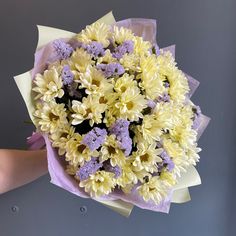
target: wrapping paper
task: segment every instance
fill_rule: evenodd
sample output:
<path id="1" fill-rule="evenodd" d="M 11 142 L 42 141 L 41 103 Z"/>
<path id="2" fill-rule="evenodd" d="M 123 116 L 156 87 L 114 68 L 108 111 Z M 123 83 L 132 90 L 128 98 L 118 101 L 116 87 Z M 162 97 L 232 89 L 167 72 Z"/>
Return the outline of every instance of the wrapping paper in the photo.
<path id="1" fill-rule="evenodd" d="M 167 198 L 158 205 L 155 206 L 151 203 L 144 202 L 138 195 L 135 188 L 129 195 L 122 194 L 118 190 L 108 196 L 97 199 L 94 199 L 119 213 L 128 217 L 132 210 L 134 204 L 141 208 L 168 213 L 171 202 L 180 203 L 185 202 L 190 200 L 188 188 L 189 187 L 201 184 L 201 179 L 196 169 L 191 165 L 188 170 L 181 175 L 173 191 L 170 192 Z M 59 38 L 69 41 L 75 34 L 71 32 L 45 26 L 38 26 L 39 36 L 38 42 L 36 50 L 34 68 L 30 71 L 14 77 L 16 83 L 21 93 L 27 107 L 29 115 L 34 124 L 34 119 L 33 115 L 34 109 L 34 103 L 32 99 L 32 80 L 36 73 L 42 73 L 48 63 L 54 61 L 58 58 L 53 53 L 52 46 L 50 42 Z M 35 132 L 28 141 L 31 149 L 38 149 L 46 147 L 47 149 L 48 167 L 52 183 L 78 196 L 88 198 L 88 194 L 83 191 L 78 185 L 74 178 L 67 174 L 64 167 L 66 163 L 58 155 L 56 149 L 52 148 L 50 141 L 46 135 Z M 108 24 L 115 24 L 119 26 L 123 26 L 131 29 L 136 35 L 141 36 L 152 43 L 156 43 L 156 21 L 151 19 L 129 19 L 117 22 L 115 20 L 111 12 L 98 20 Z M 189 98 L 193 95 L 199 84 L 199 82 L 186 74 L 190 87 Z M 201 120 L 201 124 L 198 130 L 199 137 L 203 132 L 207 125 L 210 119 L 202 114 Z M 175 57 L 175 46 L 173 45 L 162 49 L 165 51 L 170 51 Z"/>

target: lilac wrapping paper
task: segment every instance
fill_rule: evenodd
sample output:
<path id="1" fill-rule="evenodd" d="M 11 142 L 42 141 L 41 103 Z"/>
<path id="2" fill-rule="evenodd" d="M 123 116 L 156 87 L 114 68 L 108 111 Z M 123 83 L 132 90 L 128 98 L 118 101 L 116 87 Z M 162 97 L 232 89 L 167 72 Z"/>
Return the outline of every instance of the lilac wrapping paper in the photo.
<path id="1" fill-rule="evenodd" d="M 149 41 L 153 44 L 157 43 L 156 42 L 156 31 L 157 33 L 156 26 L 156 20 L 151 19 L 135 18 L 132 18 L 128 19 L 116 22 L 115 25 L 119 27 L 124 27 L 130 29 L 136 35 L 142 37 L 145 41 Z"/>
<path id="2" fill-rule="evenodd" d="M 29 145 L 30 149 L 38 149 L 43 148 L 46 144 L 48 163 L 48 168 L 51 178 L 51 183 L 52 183 L 72 193 L 84 198 L 89 198 L 88 194 L 81 188 L 73 177 L 69 175 L 65 172 L 65 167 L 66 163 L 63 159 L 63 157 L 59 157 L 56 149 L 52 147 L 51 143 L 47 136 L 48 135 L 43 134 L 43 136 L 39 133 L 34 133 L 27 141 Z M 112 193 L 108 196 L 102 197 L 96 200 L 113 200 L 120 199 L 124 201 L 129 202 L 141 208 L 156 211 L 168 213 L 170 207 L 172 192 L 170 192 L 166 199 L 158 205 L 156 205 L 151 202 L 145 202 L 137 193 L 135 188 L 131 193 L 126 195 L 121 192 L 117 190 Z M 149 19 L 127 19 L 116 23 L 117 26 L 123 26 L 130 29 L 138 36 L 140 36 L 154 44 L 156 43 L 156 21 Z M 33 70 L 31 72 L 32 80 L 37 73 L 42 73 L 45 69 L 48 63 L 51 63 L 58 59 L 53 51 L 52 43 L 49 43 L 37 51 L 36 50 L 35 57 L 35 61 Z M 190 88 L 189 97 L 190 98 L 198 87 L 199 82 L 194 79 L 190 76 L 186 75 L 188 79 Z M 209 122 L 209 118 L 203 115 L 201 120 L 201 124 L 198 129 L 199 137 L 203 132 Z M 162 49 L 165 51 L 170 51 L 175 57 L 175 45 Z M 65 39 L 66 42 L 70 39 Z"/>

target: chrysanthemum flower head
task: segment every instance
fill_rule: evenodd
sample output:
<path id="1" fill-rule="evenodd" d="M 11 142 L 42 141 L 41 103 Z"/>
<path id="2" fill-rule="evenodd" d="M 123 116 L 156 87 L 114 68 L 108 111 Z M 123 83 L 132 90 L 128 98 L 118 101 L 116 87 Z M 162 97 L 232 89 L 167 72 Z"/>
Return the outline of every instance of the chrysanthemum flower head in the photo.
<path id="1" fill-rule="evenodd" d="M 72 119 L 72 124 L 75 125 L 82 123 L 85 120 L 89 120 L 90 127 L 94 125 L 94 123 L 98 124 L 102 122 L 102 113 L 105 112 L 106 106 L 106 104 L 100 101 L 100 97 L 96 95 L 87 95 L 89 96 L 83 98 L 82 102 L 75 100 L 72 101 L 72 106 L 73 114 L 70 116 L 74 119 Z"/>
<path id="2" fill-rule="evenodd" d="M 163 149 L 156 148 L 156 145 L 154 141 L 152 144 L 149 144 L 148 142 L 138 143 L 138 150 L 132 154 L 133 160 L 133 161 L 132 165 L 134 166 L 134 170 L 136 171 L 140 171 L 144 169 L 146 171 L 150 173 L 157 172 L 157 163 L 162 161 L 161 157 L 159 155 L 161 154 L 162 150 Z"/>
<path id="3" fill-rule="evenodd" d="M 66 147 L 67 143 L 74 134 L 76 129 L 68 124 L 64 125 L 61 129 L 57 129 L 54 133 L 51 134 L 52 144 L 53 147 L 57 147 L 59 155 L 64 155 L 66 151 Z"/>
<path id="4" fill-rule="evenodd" d="M 132 167 L 132 164 L 130 160 L 129 160 L 123 165 L 122 166 L 122 173 L 120 177 L 118 179 L 117 177 L 116 183 L 120 186 L 127 192 L 131 190 L 131 187 L 138 183 L 138 178 L 134 171 Z"/>
<path id="5" fill-rule="evenodd" d="M 121 94 L 119 100 L 115 103 L 115 107 L 117 108 L 119 113 L 118 116 L 125 119 L 129 119 L 131 121 L 137 121 L 138 119 L 143 117 L 142 113 L 143 109 L 147 107 L 147 100 L 146 100 L 144 95 L 140 94 L 140 89 L 139 91 L 138 87 L 129 87 L 131 88 L 127 88 L 126 91 Z"/>
<path id="6" fill-rule="evenodd" d="M 134 39 L 134 35 L 132 31 L 128 29 L 127 28 L 114 26 L 113 29 L 113 38 L 112 38 L 115 43 L 119 45 L 120 45 L 126 41 L 128 40 L 132 40 Z"/>
<path id="7" fill-rule="evenodd" d="M 152 47 L 151 43 L 148 41 L 144 41 L 142 37 L 135 37 L 134 42 L 134 53 L 140 56 L 147 55 L 145 56 L 150 56 L 151 54 L 150 52 Z"/>
<path id="8" fill-rule="evenodd" d="M 90 175 L 91 176 L 87 179 L 79 182 L 79 186 L 84 188 L 85 190 L 85 192 L 89 193 L 91 197 L 99 197 L 104 195 L 108 195 L 113 189 L 115 187 L 114 174 L 110 172 L 103 171 L 99 171 L 94 174 Z"/>
<path id="9" fill-rule="evenodd" d="M 110 160 L 110 162 L 113 167 L 117 165 L 121 167 L 123 166 L 125 162 L 125 158 L 126 158 L 123 151 L 121 149 L 115 135 L 112 134 L 107 136 L 105 141 L 101 148 L 100 153 L 100 161 L 103 162 L 107 160 Z"/>
<path id="10" fill-rule="evenodd" d="M 176 102 L 182 103 L 185 101 L 185 97 L 189 90 L 188 82 L 186 77 L 183 73 L 183 72 L 179 70 L 176 66 L 176 64 L 172 55 L 170 52 L 165 52 L 161 51 L 161 53 L 157 58 L 159 69 L 158 74 L 159 72 L 159 77 L 162 79 L 163 83 L 168 82 L 169 84 L 169 89 L 168 91 L 170 95 L 172 100 Z"/>
<path id="11" fill-rule="evenodd" d="M 87 93 L 90 94 L 92 93 L 105 94 L 112 91 L 113 87 L 113 85 L 104 77 L 103 73 L 94 67 L 88 66 L 90 67 L 87 67 L 86 71 L 80 75 L 80 80 L 79 78 L 78 82 L 81 83 L 80 88 L 85 88 Z"/>
<path id="12" fill-rule="evenodd" d="M 82 143 L 83 137 L 77 133 L 75 133 L 68 141 L 66 144 L 66 161 L 67 161 L 72 165 L 74 166 L 83 165 L 85 161 L 89 161 L 91 158 L 92 157 L 96 157 L 99 155 L 98 151 L 91 151 L 86 145 Z"/>
<path id="13" fill-rule="evenodd" d="M 168 187 L 165 182 L 161 180 L 159 176 L 153 176 L 145 183 L 144 183 L 140 186 L 137 189 L 139 193 L 143 198 L 146 201 L 150 201 L 150 200 L 156 203 L 157 204 L 159 204 L 168 193 Z"/>
<path id="14" fill-rule="evenodd" d="M 110 44 L 109 39 L 111 34 L 110 30 L 110 26 L 103 23 L 96 22 L 91 25 L 87 26 L 86 29 L 81 31 L 76 37 L 79 42 L 88 43 L 94 41 L 102 43 L 104 47 L 106 47 Z"/>
<path id="15" fill-rule="evenodd" d="M 41 98 L 45 101 L 49 101 L 57 97 L 61 98 L 64 94 L 64 92 L 62 88 L 63 84 L 61 79 L 56 68 L 52 68 L 48 70 L 46 70 L 43 74 L 36 74 L 36 76 L 34 80 L 35 85 L 37 85 L 32 90 L 39 94 L 36 97 L 35 95 L 35 99 Z"/>
<path id="16" fill-rule="evenodd" d="M 114 90 L 118 93 L 120 94 L 124 93 L 127 89 L 132 88 L 137 88 L 137 82 L 138 81 L 134 80 L 134 76 L 132 75 L 130 75 L 126 73 L 121 76 L 121 77 L 117 79 L 114 86 Z"/>
<path id="17" fill-rule="evenodd" d="M 72 70 L 77 70 L 77 71 L 82 73 L 86 71 L 87 67 L 93 64 L 93 62 L 91 56 L 82 48 L 77 48 L 73 53 L 69 61 L 70 64 L 72 68 Z"/>
<path id="18" fill-rule="evenodd" d="M 54 101 L 52 101 L 44 104 L 40 103 L 37 103 L 35 112 L 34 113 L 35 118 L 36 116 L 36 120 L 37 124 L 43 132 L 53 133 L 64 128 L 64 126 L 68 124 L 66 110 L 64 104 L 58 104 Z"/>

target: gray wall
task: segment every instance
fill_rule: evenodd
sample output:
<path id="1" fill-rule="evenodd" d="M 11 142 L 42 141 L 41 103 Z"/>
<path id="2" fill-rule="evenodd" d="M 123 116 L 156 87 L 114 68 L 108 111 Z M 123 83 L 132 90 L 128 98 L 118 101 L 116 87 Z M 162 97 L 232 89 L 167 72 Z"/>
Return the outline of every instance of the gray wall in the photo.
<path id="1" fill-rule="evenodd" d="M 236 35 L 235 20 L 236 1 L 232 0 L 135 0 L 123 1 L 59 0 L 30 0 L 0 0 L 0 64 L 1 72 L 0 101 L 1 113 L 0 132 L 0 148 L 24 148 L 26 137 L 34 130 L 32 126 L 24 124 L 23 121 L 28 119 L 26 108 L 18 91 L 12 77 L 31 68 L 33 64 L 33 55 L 37 40 L 36 24 L 46 25 L 78 32 L 87 24 L 92 22 L 112 9 L 116 18 L 121 19 L 132 17 L 155 18 L 158 22 L 158 42 L 161 47 L 176 43 L 177 47 L 177 59 L 179 66 L 202 83 L 193 98 L 194 103 L 201 105 L 203 112 L 212 118 L 210 125 L 202 137 L 199 143 L 203 150 L 198 168 L 202 178 L 203 185 L 191 189 L 192 202 L 180 205 L 172 205 L 170 214 L 156 213 L 135 208 L 130 218 L 126 219 L 112 211 L 92 201 L 79 198 L 49 183 L 49 176 L 44 177 L 28 185 L 0 196 L 0 235 L 4 236 L 81 235 L 88 236 L 99 235 L 128 235 L 145 236 L 149 235 L 188 236 L 231 236 L 236 235 L 234 223 L 236 218 L 235 198 L 236 160 L 235 130 L 236 108 L 235 104 L 236 70 Z M 80 206 L 87 206 L 87 214 L 80 213 Z M 11 209 L 15 204 L 20 209 L 15 212 Z"/>

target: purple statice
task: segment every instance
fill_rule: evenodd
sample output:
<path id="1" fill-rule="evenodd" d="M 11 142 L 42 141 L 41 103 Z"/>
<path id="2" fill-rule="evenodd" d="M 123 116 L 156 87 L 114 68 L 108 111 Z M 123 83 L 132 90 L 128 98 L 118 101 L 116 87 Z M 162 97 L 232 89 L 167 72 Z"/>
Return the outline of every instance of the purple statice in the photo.
<path id="1" fill-rule="evenodd" d="M 163 161 L 162 163 L 165 165 L 166 165 L 168 171 L 172 171 L 175 165 L 174 164 L 174 163 L 170 157 L 164 149 L 163 151 L 160 155 L 160 157 L 161 157 Z"/>
<path id="2" fill-rule="evenodd" d="M 194 115 L 193 119 L 193 123 L 192 127 L 193 129 L 197 130 L 200 125 L 201 121 L 201 110 L 199 106 L 194 106 L 193 109 Z"/>
<path id="3" fill-rule="evenodd" d="M 171 87 L 170 86 L 169 82 L 167 81 L 164 82 L 164 87 L 167 88 Z"/>
<path id="4" fill-rule="evenodd" d="M 76 172 L 76 176 L 78 176 L 81 182 L 82 181 L 88 179 L 90 175 L 96 173 L 98 169 L 99 170 L 102 166 L 102 164 L 98 162 L 98 160 L 96 158 L 92 157 L 90 161 L 84 163 L 84 165 L 80 167 L 78 171 Z"/>
<path id="5" fill-rule="evenodd" d="M 126 52 L 128 53 L 132 53 L 134 49 L 134 42 L 131 40 L 127 40 L 123 42 L 122 46 L 126 48 Z"/>
<path id="6" fill-rule="evenodd" d="M 168 93 L 164 93 L 163 95 L 158 97 L 157 100 L 157 102 L 169 102 L 170 101 L 170 97 Z"/>
<path id="7" fill-rule="evenodd" d="M 129 132 L 127 132 L 126 135 L 122 136 L 117 136 L 117 139 L 119 144 L 120 150 L 121 148 L 124 152 L 125 156 L 129 156 L 130 152 L 131 154 L 132 146 L 132 140 L 129 135 Z"/>
<path id="8" fill-rule="evenodd" d="M 126 52 L 126 48 L 122 47 L 122 45 L 121 45 L 117 47 L 116 47 L 113 53 L 112 54 L 113 57 L 117 59 L 121 59 L 125 54 Z"/>
<path id="9" fill-rule="evenodd" d="M 82 45 L 82 46 L 87 52 L 95 57 L 102 56 L 103 56 L 105 51 L 103 47 L 102 43 L 96 42 L 97 41 L 92 41 L 92 42 L 86 45 Z"/>
<path id="10" fill-rule="evenodd" d="M 58 39 L 58 40 L 53 41 L 53 46 L 55 51 L 57 55 L 60 59 L 61 60 L 68 59 L 72 53 L 73 52 L 73 48 L 69 45 L 71 44 L 66 43 L 62 40 Z"/>
<path id="11" fill-rule="evenodd" d="M 113 54 L 112 53 L 113 57 L 114 57 L 118 59 L 120 59 L 127 53 L 132 53 L 134 49 L 134 42 L 131 40 L 127 40 L 123 42 L 124 43 L 115 48 Z"/>
<path id="12" fill-rule="evenodd" d="M 108 64 L 99 64 L 98 63 L 97 68 L 102 71 L 105 77 L 117 76 L 122 75 L 125 71 L 124 67 L 119 63 L 110 63 Z"/>
<path id="13" fill-rule="evenodd" d="M 117 165 L 113 167 L 110 163 L 109 159 L 108 161 L 103 162 L 103 167 L 105 171 L 114 173 L 115 174 L 115 178 L 117 178 L 121 175 L 122 171 L 120 167 Z"/>
<path id="14" fill-rule="evenodd" d="M 70 69 L 69 65 L 64 65 L 64 66 L 62 70 L 61 77 L 64 85 L 68 85 L 72 84 L 74 77 L 74 75 Z"/>
<path id="15" fill-rule="evenodd" d="M 156 106 L 156 102 L 153 100 L 148 100 L 147 105 L 149 108 L 154 109 Z"/>
<path id="16" fill-rule="evenodd" d="M 110 133 L 115 135 L 118 136 L 123 136 L 127 134 L 129 127 L 130 122 L 128 120 L 122 119 L 117 119 L 116 122 L 111 125 L 109 129 Z"/>
<path id="17" fill-rule="evenodd" d="M 119 147 L 124 151 L 125 156 L 128 156 L 130 153 L 132 149 L 132 140 L 129 135 L 129 126 L 130 122 L 124 119 L 118 119 L 109 129 L 110 133 L 115 135 L 118 142 L 119 143 Z"/>
<path id="18" fill-rule="evenodd" d="M 95 127 L 85 135 L 82 141 L 83 144 L 89 147 L 90 150 L 93 151 L 99 148 L 105 141 L 105 139 L 107 135 L 107 131 L 105 129 L 101 129 L 97 127 Z"/>

